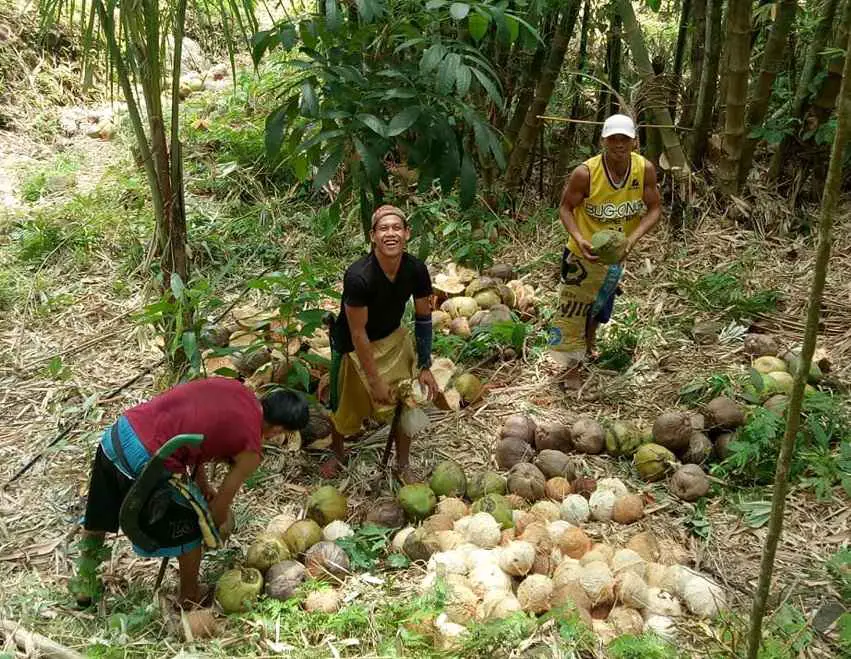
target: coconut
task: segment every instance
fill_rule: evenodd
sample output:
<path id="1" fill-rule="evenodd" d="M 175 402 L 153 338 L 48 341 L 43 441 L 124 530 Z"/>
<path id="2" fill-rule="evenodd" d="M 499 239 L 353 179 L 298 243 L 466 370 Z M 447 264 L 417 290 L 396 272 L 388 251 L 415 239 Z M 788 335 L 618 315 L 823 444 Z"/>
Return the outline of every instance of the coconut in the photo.
<path id="1" fill-rule="evenodd" d="M 457 318 L 452 319 L 449 324 L 449 330 L 450 334 L 464 338 L 469 338 L 472 334 L 470 324 L 467 318 L 462 316 Z"/>
<path id="2" fill-rule="evenodd" d="M 436 533 L 440 531 L 454 530 L 454 520 L 451 516 L 438 513 L 436 513 L 425 519 L 420 527 L 431 533 Z"/>
<path id="3" fill-rule="evenodd" d="M 575 478 L 571 483 L 571 487 L 574 493 L 583 496 L 585 499 L 589 499 L 591 494 L 596 490 L 597 485 L 594 479 L 586 477 Z"/>
<path id="4" fill-rule="evenodd" d="M 508 281 L 514 279 L 514 268 L 510 264 L 502 263 L 495 264 L 483 271 L 483 274 L 487 277 L 504 281 Z"/>
<path id="5" fill-rule="evenodd" d="M 500 546 L 506 546 L 510 542 L 516 539 L 516 530 L 512 527 L 513 528 L 504 529 L 502 530 L 500 542 Z"/>
<path id="6" fill-rule="evenodd" d="M 582 558 L 592 548 L 592 542 L 582 529 L 576 527 L 569 530 L 562 535 L 559 547 L 564 555 L 577 560 Z"/>
<path id="7" fill-rule="evenodd" d="M 608 477 L 597 480 L 597 490 L 608 490 L 613 492 L 618 497 L 626 496 L 629 492 L 625 484 L 618 478 Z"/>
<path id="8" fill-rule="evenodd" d="M 733 430 L 743 425 L 745 420 L 744 411 L 736 402 L 729 398 L 723 396 L 712 399 L 707 405 L 705 411 L 705 417 L 709 428 L 729 430 Z"/>
<path id="9" fill-rule="evenodd" d="M 644 579 L 646 575 L 646 561 L 634 550 L 627 548 L 623 548 L 615 552 L 610 560 L 612 571 L 616 575 L 626 571 L 631 572 Z"/>
<path id="10" fill-rule="evenodd" d="M 337 612 L 341 604 L 341 597 L 337 591 L 329 589 L 324 589 L 310 592 L 307 596 L 304 602 L 304 608 L 309 612 L 319 612 L 329 614 Z"/>
<path id="11" fill-rule="evenodd" d="M 789 397 L 783 394 L 775 394 L 770 397 L 763 403 L 763 407 L 778 416 L 783 417 L 786 409 L 788 407 Z"/>
<path id="12" fill-rule="evenodd" d="M 465 291 L 465 295 L 468 297 L 474 297 L 480 293 L 491 290 L 495 290 L 498 286 L 500 282 L 493 278 L 487 276 L 474 278 L 468 285 Z"/>
<path id="13" fill-rule="evenodd" d="M 687 413 L 675 411 L 664 413 L 658 417 L 654 423 L 652 432 L 655 443 L 675 453 L 685 451 L 688 447 L 690 438 L 693 431 L 690 418 Z"/>
<path id="14" fill-rule="evenodd" d="M 560 519 L 560 507 L 551 501 L 545 500 L 536 502 L 531 508 L 530 512 L 548 522 L 552 522 Z"/>
<path id="15" fill-rule="evenodd" d="M 398 528 L 404 526 L 406 521 L 405 512 L 401 505 L 395 500 L 386 499 L 377 502 L 371 506 L 365 518 L 365 522 L 387 528 Z"/>
<path id="16" fill-rule="evenodd" d="M 542 472 L 534 465 L 527 463 L 520 463 L 512 467 L 509 473 L 508 480 L 508 487 L 509 491 L 522 497 L 526 500 L 532 502 L 536 501 L 544 497 L 545 493 L 545 484 L 546 480 Z"/>
<path id="17" fill-rule="evenodd" d="M 481 381 L 474 375 L 470 373 L 464 373 L 455 380 L 454 387 L 459 393 L 463 402 L 467 404 L 471 404 L 476 401 L 482 396 L 483 388 Z"/>
<path id="18" fill-rule="evenodd" d="M 498 291 L 492 289 L 490 290 L 486 290 L 476 294 L 473 298 L 481 309 L 489 309 L 494 306 L 502 303 L 502 299 Z"/>
<path id="19" fill-rule="evenodd" d="M 692 572 L 690 577 L 684 580 L 680 588 L 680 594 L 690 612 L 701 617 L 714 617 L 725 610 L 727 606 L 726 600 L 723 590 L 717 584 L 701 575 Z"/>
<path id="20" fill-rule="evenodd" d="M 478 603 L 478 599 L 471 589 L 463 586 L 456 585 L 449 589 L 446 596 L 446 600 L 444 610 L 449 620 L 454 623 L 462 625 L 468 624 L 474 620 L 477 614 Z"/>
<path id="21" fill-rule="evenodd" d="M 614 230 L 602 230 L 594 233 L 591 238 L 591 242 L 592 250 L 601 263 L 610 265 L 618 263 L 623 259 L 626 246 L 626 240 L 625 236 L 622 232 Z"/>
<path id="22" fill-rule="evenodd" d="M 433 280 L 433 287 L 436 292 L 444 297 L 448 297 L 457 296 L 463 294 L 465 290 L 465 285 L 457 276 L 444 273 L 438 273 Z"/>
<path id="23" fill-rule="evenodd" d="M 490 312 L 483 310 L 479 310 L 469 318 L 469 327 L 472 328 L 478 327 L 480 325 L 486 325 L 491 324 L 488 319 L 490 318 Z"/>
<path id="24" fill-rule="evenodd" d="M 519 540 L 527 541 L 535 546 L 538 554 L 542 554 L 549 555 L 553 548 L 553 541 L 549 534 L 548 527 L 546 523 L 537 522 L 528 526 L 518 537 Z"/>
<path id="25" fill-rule="evenodd" d="M 331 579 L 340 580 L 349 572 L 350 566 L 348 557 L 344 550 L 334 542 L 320 541 L 305 552 L 305 566 L 308 576 L 317 579 Z"/>
<path id="26" fill-rule="evenodd" d="M 575 478 L 575 468 L 570 458 L 565 454 L 558 450 L 545 449 L 540 452 L 535 460 L 535 465 L 546 478 L 552 478 L 557 476 L 561 476 L 570 479 Z"/>
<path id="27" fill-rule="evenodd" d="M 491 493 L 500 494 L 505 494 L 507 483 L 505 477 L 493 471 L 485 471 L 473 475 L 467 481 L 467 495 L 470 499 L 475 500 Z"/>
<path id="28" fill-rule="evenodd" d="M 435 493 L 425 484 L 417 483 L 403 486 L 398 492 L 397 499 L 400 505 L 410 519 L 417 520 L 423 519 L 432 513 L 437 503 Z"/>
<path id="29" fill-rule="evenodd" d="M 525 578 L 520 584 L 517 589 L 517 598 L 523 610 L 529 613 L 538 614 L 549 610 L 551 603 L 551 599 L 553 592 L 553 585 L 551 579 L 543 575 L 538 574 L 534 574 Z"/>
<path id="30" fill-rule="evenodd" d="M 614 629 L 618 636 L 627 635 L 638 636 L 642 634 L 644 627 L 644 621 L 640 613 L 633 608 L 617 606 L 610 611 L 607 621 Z"/>
<path id="31" fill-rule="evenodd" d="M 436 552 L 429 559 L 427 566 L 427 572 L 436 572 L 442 575 L 452 574 L 465 575 L 468 571 L 468 566 L 466 560 L 466 553 L 456 548 L 451 550 Z"/>
<path id="32" fill-rule="evenodd" d="M 506 573 L 512 576 L 524 576 L 529 573 L 533 566 L 536 554 L 536 547 L 530 542 L 516 540 L 509 543 L 500 550 L 498 559 L 500 568 Z"/>
<path id="33" fill-rule="evenodd" d="M 677 497 L 686 501 L 694 501 L 706 495 L 709 491 L 710 487 L 710 483 L 704 472 L 700 466 L 693 464 L 688 464 L 679 468 L 672 477 L 670 483 L 670 491 Z"/>
<path id="34" fill-rule="evenodd" d="M 537 514 L 533 514 L 530 509 L 529 511 L 518 511 L 518 514 L 513 514 L 515 529 L 518 534 L 522 534 L 531 524 L 540 524 L 546 526 L 548 521 Z"/>
<path id="35" fill-rule="evenodd" d="M 589 611 L 592 607 L 591 602 L 584 590 L 579 583 L 577 577 L 568 582 L 561 584 L 557 583 L 556 577 L 553 578 L 554 591 L 551 600 L 551 609 L 560 609 L 575 610 L 583 621 L 590 626 L 591 620 Z"/>
<path id="36" fill-rule="evenodd" d="M 648 615 L 662 615 L 670 617 L 678 617 L 682 616 L 682 609 L 679 602 L 674 595 L 657 587 L 650 586 L 647 590 L 647 601 L 645 610 Z"/>
<path id="37" fill-rule="evenodd" d="M 514 526 L 512 511 L 510 506 L 503 496 L 496 494 L 489 494 L 474 502 L 471 512 L 476 513 L 484 512 L 490 514 L 499 524 L 502 529 L 506 529 Z"/>
<path id="38" fill-rule="evenodd" d="M 504 499 L 514 511 L 521 511 L 529 509 L 529 503 L 519 495 L 511 493 L 504 495 Z"/>
<path id="39" fill-rule="evenodd" d="M 259 596 L 263 586 L 263 578 L 261 573 L 255 568 L 246 567 L 241 569 L 232 569 L 224 572 L 217 583 L 215 597 L 224 612 L 228 614 L 247 611 Z"/>
<path id="40" fill-rule="evenodd" d="M 434 536 L 437 541 L 440 551 L 444 552 L 458 548 L 460 545 L 464 544 L 465 540 L 463 536 L 454 530 L 435 531 Z"/>
<path id="41" fill-rule="evenodd" d="M 669 642 L 673 641 L 676 635 L 676 628 L 673 621 L 670 617 L 661 615 L 650 614 L 645 616 L 644 625 L 644 629 L 646 633 L 654 634 Z"/>
<path id="42" fill-rule="evenodd" d="M 675 457 L 671 451 L 661 445 L 653 443 L 649 443 L 641 446 L 636 452 L 633 459 L 633 463 L 639 473 L 644 480 L 650 482 L 660 480 L 671 468 L 671 463 L 675 462 Z"/>
<path id="43" fill-rule="evenodd" d="M 435 468 L 430 479 L 429 486 L 436 496 L 464 497 L 467 487 L 467 480 L 463 468 L 455 461 L 448 460 L 440 462 Z"/>
<path id="44" fill-rule="evenodd" d="M 589 551 L 579 559 L 581 564 L 584 566 L 590 563 L 599 562 L 609 563 L 613 557 L 614 551 L 611 546 L 603 543 L 594 543 Z"/>
<path id="45" fill-rule="evenodd" d="M 183 628 L 185 640 L 190 643 L 198 640 L 216 637 L 219 632 L 219 627 L 212 609 L 200 609 L 191 611 L 181 610 L 181 623 Z"/>
<path id="46" fill-rule="evenodd" d="M 290 559 L 290 553 L 286 543 L 282 541 L 279 537 L 271 534 L 262 534 L 256 538 L 255 542 L 248 549 L 245 562 L 246 567 L 254 568 L 263 573 L 273 565 L 282 561 Z"/>
<path id="47" fill-rule="evenodd" d="M 495 458 L 500 469 L 504 470 L 508 470 L 520 463 L 526 462 L 534 457 L 534 449 L 527 442 L 514 438 L 507 438 L 498 441 L 495 449 Z"/>
<path id="48" fill-rule="evenodd" d="M 553 577 L 554 587 L 558 588 L 571 583 L 578 584 L 578 580 L 582 570 L 581 562 L 576 559 L 564 556 L 555 568 Z"/>
<path id="49" fill-rule="evenodd" d="M 534 443 L 538 451 L 550 450 L 554 450 L 566 453 L 574 448 L 571 430 L 568 426 L 560 424 L 550 424 L 543 426 L 538 426 L 534 436 Z"/>
<path id="50" fill-rule="evenodd" d="M 693 430 L 697 432 L 703 432 L 706 428 L 705 418 L 703 414 L 697 413 L 690 413 L 690 419 L 691 425 Z"/>
<path id="51" fill-rule="evenodd" d="M 452 319 L 451 315 L 444 311 L 440 310 L 434 310 L 432 313 L 432 323 L 433 329 L 439 331 L 450 326 Z"/>
<path id="52" fill-rule="evenodd" d="M 582 496 L 578 494 L 570 494 L 565 498 L 560 507 L 560 518 L 574 525 L 580 525 L 587 521 L 590 517 L 590 510 L 588 501 Z"/>
<path id="53" fill-rule="evenodd" d="M 590 497 L 589 502 L 589 506 L 591 518 L 598 521 L 611 521 L 615 502 L 617 497 L 613 491 L 597 489 Z"/>
<path id="54" fill-rule="evenodd" d="M 746 334 L 744 338 L 744 352 L 749 355 L 754 357 L 771 356 L 776 356 L 779 350 L 776 339 L 772 335 L 754 334 Z"/>
<path id="55" fill-rule="evenodd" d="M 392 550 L 397 553 L 404 553 L 404 543 L 408 536 L 415 531 L 414 527 L 410 526 L 402 529 L 395 534 L 391 543 Z"/>
<path id="56" fill-rule="evenodd" d="M 461 296 L 463 297 L 453 297 L 444 301 L 440 308 L 443 311 L 447 313 L 453 318 L 464 317 L 469 318 L 479 310 L 479 306 L 474 298 Z"/>
<path id="57" fill-rule="evenodd" d="M 789 373 L 793 376 L 797 376 L 799 370 L 801 370 L 802 362 L 800 354 L 790 351 L 783 358 L 787 365 Z M 810 384 L 816 384 L 823 379 L 823 372 L 816 362 L 812 360 L 807 379 Z"/>
<path id="58" fill-rule="evenodd" d="M 708 460 L 712 454 L 713 445 L 710 439 L 702 432 L 694 432 L 690 437 L 688 449 L 684 452 L 681 458 L 682 462 L 686 464 L 702 464 Z"/>
<path id="59" fill-rule="evenodd" d="M 648 587 L 644 580 L 633 571 L 626 570 L 615 575 L 615 580 L 614 589 L 616 600 L 627 606 L 637 609 L 642 609 L 646 607 L 648 602 Z"/>
<path id="60" fill-rule="evenodd" d="M 643 500 L 641 496 L 632 494 L 619 497 L 615 501 L 612 513 L 612 518 L 615 522 L 623 524 L 631 524 L 643 518 L 644 514 L 644 509 Z"/>
<path id="61" fill-rule="evenodd" d="M 481 548 L 491 548 L 495 547 L 499 544 L 501 537 L 501 528 L 499 523 L 488 513 L 482 512 L 472 515 L 469 523 L 466 527 L 463 534 L 466 540 Z"/>
<path id="62" fill-rule="evenodd" d="M 529 416 L 525 414 L 515 414 L 508 417 L 504 422 L 500 432 L 500 438 L 503 439 L 509 438 L 521 440 L 529 444 L 534 443 L 536 430 L 537 427 L 535 421 Z"/>
<path id="63" fill-rule="evenodd" d="M 504 304 L 496 304 L 490 308 L 486 318 L 482 321 L 481 325 L 486 326 L 498 323 L 504 323 L 511 322 L 512 320 L 511 310 Z"/>
<path id="64" fill-rule="evenodd" d="M 722 433 L 716 437 L 713 449 L 713 454 L 717 460 L 725 460 L 730 454 L 730 444 L 737 440 L 737 435 L 734 431 L 733 433 Z"/>
<path id="65" fill-rule="evenodd" d="M 287 530 L 284 536 L 287 545 L 292 555 L 297 556 L 302 554 L 312 546 L 321 540 L 322 536 L 322 530 L 318 524 L 313 520 L 301 520 L 291 525 Z"/>
<path id="66" fill-rule="evenodd" d="M 547 531 L 555 546 L 559 549 L 559 553 L 561 553 L 560 546 L 563 537 L 565 533 L 575 526 L 561 519 L 557 519 L 548 523 L 546 527 Z M 557 562 L 561 563 L 561 558 Z"/>
<path id="67" fill-rule="evenodd" d="M 763 376 L 764 386 L 765 391 L 772 393 L 780 392 L 790 396 L 794 385 L 794 379 L 792 375 L 784 371 L 775 371 Z"/>
<path id="68" fill-rule="evenodd" d="M 602 425 L 598 422 L 588 417 L 580 417 L 573 425 L 571 431 L 574 450 L 581 453 L 596 454 L 601 453 L 605 445 L 605 431 Z"/>
<path id="69" fill-rule="evenodd" d="M 545 484 L 545 493 L 548 498 L 554 501 L 560 502 L 564 500 L 565 497 L 571 493 L 570 483 L 566 478 L 559 476 L 547 480 Z"/>
<path id="70" fill-rule="evenodd" d="M 610 423 L 606 431 L 605 440 L 605 446 L 606 450 L 610 455 L 617 456 L 631 456 L 644 441 L 644 434 L 638 426 L 633 423 L 616 420 Z"/>
<path id="71" fill-rule="evenodd" d="M 637 553 L 641 558 L 647 562 L 658 561 L 660 553 L 659 546 L 654 535 L 649 532 L 640 532 L 631 538 L 627 543 L 626 548 L 631 549 Z"/>
<path id="72" fill-rule="evenodd" d="M 467 504 L 461 498 L 447 497 L 443 497 L 438 503 L 436 507 L 436 512 L 439 514 L 448 516 L 454 521 L 466 516 L 468 512 Z"/>
<path id="73" fill-rule="evenodd" d="M 487 593 L 495 591 L 501 591 L 510 594 L 512 585 L 511 578 L 504 572 L 500 568 L 496 563 L 490 562 L 481 562 L 471 569 L 468 578 L 474 593 L 479 597 L 484 597 Z"/>
<path id="74" fill-rule="evenodd" d="M 481 618 L 488 621 L 500 620 L 509 617 L 522 610 L 520 603 L 512 593 L 500 590 L 486 592 L 480 608 Z"/>
<path id="75" fill-rule="evenodd" d="M 752 366 L 755 370 L 764 375 L 774 372 L 783 372 L 787 371 L 787 365 L 782 359 L 771 356 L 762 356 L 757 358 L 753 361 Z"/>
<path id="76" fill-rule="evenodd" d="M 440 550 L 439 542 L 435 536 L 422 529 L 415 529 L 414 531 L 406 535 L 403 544 L 403 551 L 411 561 L 428 561 L 432 554 Z"/>
<path id="77" fill-rule="evenodd" d="M 579 584 L 585 592 L 593 606 L 604 605 L 612 602 L 614 598 L 614 582 L 612 574 L 607 564 L 601 561 L 595 561 L 587 564 L 583 567 L 579 577 Z"/>
<path id="78" fill-rule="evenodd" d="M 293 597 L 296 591 L 306 578 L 306 572 L 305 568 L 301 563 L 290 560 L 286 560 L 274 565 L 267 571 L 266 575 L 265 594 L 272 599 L 284 600 Z"/>
<path id="79" fill-rule="evenodd" d="M 308 503 L 307 512 L 307 516 L 317 522 L 319 525 L 324 526 L 335 520 L 344 520 L 347 515 L 347 498 L 343 495 L 333 486 L 327 485 L 319 488 L 312 494 Z"/>

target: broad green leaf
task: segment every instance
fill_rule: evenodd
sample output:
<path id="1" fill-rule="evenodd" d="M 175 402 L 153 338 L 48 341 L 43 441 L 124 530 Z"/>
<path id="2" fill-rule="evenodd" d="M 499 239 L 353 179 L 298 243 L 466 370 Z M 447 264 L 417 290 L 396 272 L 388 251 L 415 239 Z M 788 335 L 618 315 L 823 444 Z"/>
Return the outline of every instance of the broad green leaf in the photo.
<path id="1" fill-rule="evenodd" d="M 225 367 L 220 367 L 213 372 L 213 374 L 225 377 L 236 378 L 239 376 L 239 372 L 231 368 Z"/>
<path id="2" fill-rule="evenodd" d="M 470 87 L 472 76 L 470 69 L 468 66 L 461 64 L 456 72 L 456 87 L 459 97 L 464 98 L 468 94 Z"/>
<path id="3" fill-rule="evenodd" d="M 475 200 L 476 182 L 476 171 L 471 157 L 469 153 L 465 151 L 462 159 L 460 177 L 460 186 L 459 193 L 460 205 L 462 209 L 470 208 Z"/>
<path id="4" fill-rule="evenodd" d="M 295 27 L 289 24 L 281 27 L 279 31 L 279 40 L 283 48 L 287 50 L 291 49 L 296 45 L 298 38 Z"/>
<path id="5" fill-rule="evenodd" d="M 356 118 L 372 130 L 381 137 L 387 137 L 387 126 L 379 118 L 371 114 L 364 113 L 356 115 Z"/>
<path id="6" fill-rule="evenodd" d="M 427 0 L 425 7 L 426 10 L 431 10 L 438 9 L 444 6 L 448 3 L 448 0 Z"/>
<path id="7" fill-rule="evenodd" d="M 497 87 L 489 77 L 478 69 L 472 67 L 472 71 L 475 76 L 493 102 L 498 106 L 502 106 L 502 99 Z"/>
<path id="8" fill-rule="evenodd" d="M 467 17 L 470 11 L 470 5 L 466 3 L 458 2 L 453 2 L 450 7 L 450 14 L 455 20 L 460 21 Z"/>
<path id="9" fill-rule="evenodd" d="M 490 21 L 489 16 L 476 13 L 472 13 L 468 19 L 468 30 L 471 36 L 474 40 L 479 41 L 486 35 Z"/>
<path id="10" fill-rule="evenodd" d="M 359 156 L 365 172 L 369 181 L 373 186 L 377 186 L 380 180 L 382 171 L 381 165 L 376 157 L 363 143 L 357 136 L 353 136 L 353 141 L 357 152 Z"/>
<path id="11" fill-rule="evenodd" d="M 267 116 L 265 124 L 265 144 L 267 155 L 274 158 L 279 152 L 283 142 L 285 129 L 287 120 L 287 106 L 281 106 Z"/>
<path id="12" fill-rule="evenodd" d="M 252 40 L 252 58 L 255 66 L 257 66 L 268 48 L 271 46 L 273 41 L 272 36 L 273 30 L 262 30 L 253 35 Z"/>
<path id="13" fill-rule="evenodd" d="M 309 161 L 304 155 L 300 154 L 290 160 L 290 166 L 294 174 L 299 181 L 303 182 L 308 178 L 309 172 Z"/>
<path id="14" fill-rule="evenodd" d="M 185 289 L 185 285 L 180 276 L 177 272 L 172 272 L 170 278 L 170 287 L 175 299 L 179 301 L 183 299 Z"/>
<path id="15" fill-rule="evenodd" d="M 427 50 L 425 50 L 420 62 L 420 70 L 422 74 L 427 74 L 437 68 L 441 61 L 446 56 L 447 52 L 446 47 L 439 43 L 431 45 Z"/>
<path id="16" fill-rule="evenodd" d="M 325 12 L 326 24 L 331 32 L 335 31 L 342 25 L 342 17 L 336 0 L 325 0 Z"/>
<path id="17" fill-rule="evenodd" d="M 341 144 L 337 149 L 330 154 L 318 170 L 314 178 L 314 188 L 318 190 L 328 183 L 337 171 L 343 158 L 343 149 Z"/>
<path id="18" fill-rule="evenodd" d="M 194 371 L 199 371 L 201 366 L 201 356 L 198 348 L 197 337 L 194 331 L 185 331 L 182 336 L 182 343 L 183 351 Z"/>
<path id="19" fill-rule="evenodd" d="M 414 91 L 397 88 L 394 88 L 384 93 L 381 98 L 385 100 L 396 99 L 409 99 L 414 98 L 418 95 Z"/>
<path id="20" fill-rule="evenodd" d="M 315 90 L 312 83 L 309 81 L 305 81 L 302 85 L 301 97 L 299 109 L 302 116 L 309 117 L 315 117 L 318 112 L 318 102 Z"/>
<path id="21" fill-rule="evenodd" d="M 446 147 L 440 163 L 440 183 L 442 191 L 445 195 L 449 195 L 460 170 L 460 161 L 457 147 L 453 135 L 453 140 L 446 144 Z"/>
<path id="22" fill-rule="evenodd" d="M 517 19 L 512 16 L 506 16 L 505 24 L 509 34 L 509 39 L 512 44 L 516 41 L 519 35 L 519 23 Z"/>
<path id="23" fill-rule="evenodd" d="M 306 20 L 299 23 L 299 33 L 302 41 L 305 47 L 311 50 L 315 49 L 318 39 L 316 26 L 313 20 Z"/>
<path id="24" fill-rule="evenodd" d="M 450 94 L 455 84 L 455 78 L 456 72 L 460 65 L 460 56 L 456 53 L 450 53 L 441 63 L 438 71 L 437 88 L 439 93 L 443 95 Z"/>
<path id="25" fill-rule="evenodd" d="M 397 114 L 391 120 L 387 132 L 387 137 L 393 137 L 398 135 L 409 129 L 416 121 L 420 114 L 421 110 L 419 106 L 414 105 L 406 108 Z"/>
<path id="26" fill-rule="evenodd" d="M 292 359 L 290 362 L 290 369 L 287 375 L 287 383 L 292 387 L 300 386 L 303 391 L 308 391 L 310 384 L 310 375 L 309 371 L 303 362 L 299 359 Z"/>

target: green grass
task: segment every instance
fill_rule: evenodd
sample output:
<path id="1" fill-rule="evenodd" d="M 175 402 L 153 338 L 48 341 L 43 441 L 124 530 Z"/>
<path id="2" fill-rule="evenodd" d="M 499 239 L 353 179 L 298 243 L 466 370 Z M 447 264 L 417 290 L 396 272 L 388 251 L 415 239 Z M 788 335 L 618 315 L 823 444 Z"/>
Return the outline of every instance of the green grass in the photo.
<path id="1" fill-rule="evenodd" d="M 68 153 L 62 153 L 43 165 L 32 168 L 22 180 L 20 188 L 20 193 L 23 200 L 30 203 L 34 203 L 51 194 L 58 194 L 68 190 L 72 190 L 76 184 L 76 174 L 83 165 L 80 161 Z"/>
<path id="2" fill-rule="evenodd" d="M 706 312 L 723 313 L 726 317 L 736 320 L 750 318 L 759 313 L 769 313 L 775 311 L 778 303 L 782 298 L 780 292 L 774 289 L 764 289 L 751 286 L 742 278 L 740 266 L 733 265 L 719 271 L 693 277 L 683 276 L 674 282 L 681 295 L 686 298 L 695 309 Z"/>
<path id="3" fill-rule="evenodd" d="M 625 635 L 617 638 L 607 647 L 609 659 L 676 659 L 678 655 L 675 648 L 664 640 L 652 634 L 644 634 L 639 636 Z"/>

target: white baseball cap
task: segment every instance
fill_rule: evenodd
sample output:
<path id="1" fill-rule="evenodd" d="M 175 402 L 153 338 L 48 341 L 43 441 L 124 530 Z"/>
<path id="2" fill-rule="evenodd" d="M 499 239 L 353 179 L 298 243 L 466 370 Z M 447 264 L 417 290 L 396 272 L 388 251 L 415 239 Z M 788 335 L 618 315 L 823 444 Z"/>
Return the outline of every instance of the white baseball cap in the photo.
<path id="1" fill-rule="evenodd" d="M 606 138 L 613 135 L 623 135 L 634 139 L 636 135 L 635 125 L 631 117 L 623 114 L 616 114 L 607 118 L 603 124 L 602 133 L 602 137 Z"/>

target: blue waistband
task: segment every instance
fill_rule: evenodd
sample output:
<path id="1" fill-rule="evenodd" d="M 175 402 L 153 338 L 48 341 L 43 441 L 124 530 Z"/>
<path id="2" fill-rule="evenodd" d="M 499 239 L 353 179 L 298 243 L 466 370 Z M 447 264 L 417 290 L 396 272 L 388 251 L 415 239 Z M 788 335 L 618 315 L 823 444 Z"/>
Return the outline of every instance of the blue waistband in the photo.
<path id="1" fill-rule="evenodd" d="M 107 428 L 102 435 L 100 445 L 107 458 L 127 477 L 135 480 L 150 459 L 150 454 L 143 444 L 125 416 L 121 416 L 116 423 L 120 443 L 127 461 L 133 473 L 127 473 L 114 451 L 111 436 L 112 427 Z"/>

